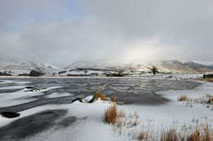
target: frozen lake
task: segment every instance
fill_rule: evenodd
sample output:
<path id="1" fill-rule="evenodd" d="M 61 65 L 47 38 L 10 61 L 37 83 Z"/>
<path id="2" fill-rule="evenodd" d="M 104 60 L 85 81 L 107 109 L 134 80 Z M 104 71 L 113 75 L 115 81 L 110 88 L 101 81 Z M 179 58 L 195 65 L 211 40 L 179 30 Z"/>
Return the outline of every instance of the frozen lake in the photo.
<path id="1" fill-rule="evenodd" d="M 155 79 L 146 77 L 148 78 L 56 78 L 34 78 L 26 79 L 22 78 L 0 79 L 0 112 L 6 111 L 19 112 L 23 113 L 24 116 L 15 120 L 8 120 L 0 119 L 0 140 L 4 141 L 9 140 L 20 140 L 34 136 L 53 127 L 57 129 L 72 127 L 72 125 L 78 118 L 74 116 L 63 118 L 67 113 L 67 110 L 63 106 L 64 105 L 72 103 L 72 100 L 78 97 L 83 98 L 90 95 L 93 95 L 95 91 L 99 90 L 109 96 L 113 93 L 119 101 L 125 105 L 152 105 L 163 105 L 171 101 L 157 93 L 158 91 L 173 90 L 191 90 L 199 86 L 201 84 L 193 81 L 181 80 Z M 32 92 L 26 92 L 24 87 L 35 87 L 40 89 L 40 91 Z M 38 108 L 48 106 L 50 108 Z M 61 104 L 64 108 L 59 108 Z M 51 105 L 59 105 L 55 107 Z"/>

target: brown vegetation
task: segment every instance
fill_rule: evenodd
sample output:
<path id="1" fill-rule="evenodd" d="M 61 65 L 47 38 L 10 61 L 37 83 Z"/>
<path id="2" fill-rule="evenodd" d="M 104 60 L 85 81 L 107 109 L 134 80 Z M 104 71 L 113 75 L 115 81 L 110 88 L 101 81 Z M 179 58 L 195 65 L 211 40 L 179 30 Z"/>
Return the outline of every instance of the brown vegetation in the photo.
<path id="1" fill-rule="evenodd" d="M 139 117 L 136 113 L 127 115 L 121 111 L 118 111 L 117 108 L 116 103 L 114 103 L 105 111 L 104 116 L 104 120 L 106 123 L 113 124 L 116 128 L 120 128 L 120 129 L 124 127 L 127 128 L 131 128 L 136 126 L 139 125 L 140 121 L 139 123 Z"/>
<path id="2" fill-rule="evenodd" d="M 116 97 L 113 95 L 112 94 L 110 98 L 111 102 L 112 102 L 116 103 L 117 101 Z"/>
<path id="3" fill-rule="evenodd" d="M 99 92 L 101 91 L 96 91 L 94 95 L 93 96 L 94 99 L 96 100 L 100 99 L 103 100 L 107 100 L 107 99 L 104 93 Z"/>
<path id="4" fill-rule="evenodd" d="M 114 104 L 108 108 L 105 112 L 104 117 L 105 122 L 109 123 L 110 124 L 115 124 L 118 118 L 118 113 L 116 104 Z"/>
<path id="5" fill-rule="evenodd" d="M 181 95 L 178 99 L 178 101 L 189 101 L 190 99 L 185 95 Z"/>
<path id="6" fill-rule="evenodd" d="M 202 130 L 200 129 L 196 129 L 194 132 L 193 131 L 191 135 L 187 137 L 187 141 L 212 141 L 213 139 L 213 133 L 210 129 L 208 125 Z"/>
<path id="7" fill-rule="evenodd" d="M 210 128 L 209 125 L 204 125 L 202 124 L 197 127 L 194 128 L 197 128 L 191 131 L 190 132 L 191 128 L 188 129 L 183 132 L 178 132 L 177 130 L 173 129 L 171 129 L 167 131 L 163 131 L 160 135 L 160 136 L 156 137 L 155 140 L 159 140 L 158 138 L 160 137 L 160 141 L 213 141 L 213 132 Z M 153 139 L 155 135 L 151 134 L 148 132 L 146 132 L 142 131 L 139 135 L 138 140 L 146 141 L 153 140 Z"/>
<path id="8" fill-rule="evenodd" d="M 139 136 L 138 139 L 140 141 L 144 141 L 149 139 L 149 135 L 148 132 L 142 131 Z"/>
<path id="9" fill-rule="evenodd" d="M 176 130 L 172 129 L 171 129 L 167 131 L 162 133 L 161 136 L 161 141 L 179 141 L 178 138 L 179 136 Z"/>

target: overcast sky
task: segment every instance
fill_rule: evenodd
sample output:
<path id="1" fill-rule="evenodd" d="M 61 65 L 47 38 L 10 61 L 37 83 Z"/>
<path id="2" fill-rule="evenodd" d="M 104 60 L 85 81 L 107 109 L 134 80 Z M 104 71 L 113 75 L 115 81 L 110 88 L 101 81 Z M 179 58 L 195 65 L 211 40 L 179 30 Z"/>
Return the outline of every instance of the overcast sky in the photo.
<path id="1" fill-rule="evenodd" d="M 44 62 L 59 66 L 64 66 L 77 61 L 106 62 L 119 62 L 124 63 L 139 62 L 168 59 L 191 60 L 209 62 L 213 62 L 213 0 L 0 0 L 0 57 L 1 61 L 19 61 L 24 62 L 29 61 Z"/>

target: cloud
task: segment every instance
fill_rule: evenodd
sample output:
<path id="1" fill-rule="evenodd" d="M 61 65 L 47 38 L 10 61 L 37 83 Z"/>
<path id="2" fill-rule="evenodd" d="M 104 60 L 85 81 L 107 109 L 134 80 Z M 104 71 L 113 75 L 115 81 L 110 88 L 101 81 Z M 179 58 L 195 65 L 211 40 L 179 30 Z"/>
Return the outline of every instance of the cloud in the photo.
<path id="1" fill-rule="evenodd" d="M 60 66 L 64 66 L 76 61 L 80 61 L 111 62 L 139 62 L 163 59 L 175 59 L 205 61 L 213 61 L 212 55 L 213 35 L 213 19 L 212 0 L 187 0 L 164 0 L 160 1 L 154 0 L 134 0 L 134 2 L 129 0 L 79 0 L 78 2 L 71 0 L 63 0 L 59 1 L 55 0 L 0 0 L 0 53 L 1 59 L 8 60 L 48 62 Z"/>
<path id="2" fill-rule="evenodd" d="M 134 2 L 129 0 L 109 0 L 105 1 L 91 0 L 84 0 L 85 6 L 89 13 L 94 16 L 101 21 L 108 24 L 109 28 L 114 31 L 120 32 L 126 39 L 130 40 L 152 38 L 158 38 L 160 44 L 170 44 L 172 48 L 162 48 L 164 51 L 172 54 L 171 56 L 177 57 L 175 54 L 176 49 L 173 50 L 172 45 L 179 49 L 178 50 L 184 54 L 188 53 L 190 55 L 185 58 L 194 59 L 198 58 L 205 60 L 205 59 L 213 61 L 211 57 L 206 56 L 212 48 L 213 42 L 211 39 L 213 35 L 213 28 L 210 26 L 213 25 L 213 10 L 212 6 L 213 2 L 210 0 L 206 0 L 202 1 L 198 0 L 191 0 L 187 1 L 183 0 L 161 0 L 163 1 L 151 0 L 148 1 L 144 0 L 134 0 Z"/>

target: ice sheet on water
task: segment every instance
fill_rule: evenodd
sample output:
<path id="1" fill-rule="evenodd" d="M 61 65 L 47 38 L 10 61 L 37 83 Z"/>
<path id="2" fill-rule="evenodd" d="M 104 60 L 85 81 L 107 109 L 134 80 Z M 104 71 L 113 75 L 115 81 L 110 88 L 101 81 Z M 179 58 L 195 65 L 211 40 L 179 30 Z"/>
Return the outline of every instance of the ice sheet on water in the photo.
<path id="1" fill-rule="evenodd" d="M 62 97 L 73 96 L 73 94 L 69 93 L 53 93 L 45 97 L 49 98 L 53 98 Z"/>

